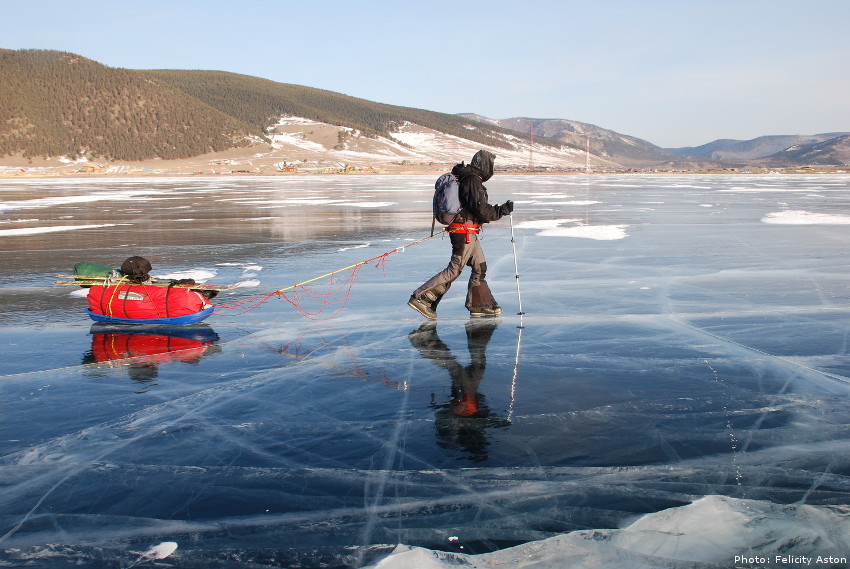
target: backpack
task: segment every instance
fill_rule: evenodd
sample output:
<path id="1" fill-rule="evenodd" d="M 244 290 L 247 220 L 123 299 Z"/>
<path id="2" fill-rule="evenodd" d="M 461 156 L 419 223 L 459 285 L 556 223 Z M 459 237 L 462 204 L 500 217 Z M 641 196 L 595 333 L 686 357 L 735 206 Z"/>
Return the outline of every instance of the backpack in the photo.
<path id="1" fill-rule="evenodd" d="M 462 209 L 459 196 L 459 186 L 458 179 L 452 173 L 447 173 L 440 176 L 435 183 L 435 190 L 433 198 L 433 214 L 434 220 L 439 222 L 444 225 L 448 225 L 453 222 Z M 433 233 L 434 224 L 432 221 L 432 235 Z"/>
<path id="2" fill-rule="evenodd" d="M 150 278 L 149 273 L 152 269 L 151 263 L 145 258 L 137 256 L 133 256 L 125 260 L 122 264 L 120 270 L 122 274 L 131 282 L 140 283 L 146 281 Z"/>

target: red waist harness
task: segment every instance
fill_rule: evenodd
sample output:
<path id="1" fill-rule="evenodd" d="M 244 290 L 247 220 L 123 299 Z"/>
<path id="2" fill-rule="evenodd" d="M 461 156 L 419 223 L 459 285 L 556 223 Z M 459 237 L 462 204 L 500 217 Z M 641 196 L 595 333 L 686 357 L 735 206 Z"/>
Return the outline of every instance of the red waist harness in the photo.
<path id="1" fill-rule="evenodd" d="M 448 225 L 447 230 L 450 233 L 460 233 L 466 235 L 466 243 L 470 243 L 470 235 L 477 235 L 480 231 L 481 226 L 478 224 L 452 223 Z"/>

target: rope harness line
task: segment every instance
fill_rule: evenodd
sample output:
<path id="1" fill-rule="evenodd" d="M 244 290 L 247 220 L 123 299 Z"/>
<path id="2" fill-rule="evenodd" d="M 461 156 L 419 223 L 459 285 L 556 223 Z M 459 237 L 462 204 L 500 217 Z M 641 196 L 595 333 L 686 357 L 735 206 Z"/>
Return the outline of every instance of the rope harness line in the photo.
<path id="1" fill-rule="evenodd" d="M 233 314 L 221 314 L 225 316 L 235 316 L 255 309 L 275 296 L 288 302 L 305 317 L 312 320 L 329 320 L 338 315 L 346 305 L 350 297 L 351 291 L 361 268 L 365 265 L 375 262 L 375 267 L 385 268 L 386 259 L 393 253 L 402 252 L 407 248 L 440 236 L 448 231 L 445 229 L 438 233 L 384 253 L 377 256 L 271 292 L 258 296 L 216 305 L 213 314 L 219 314 L 223 311 L 229 311 Z M 323 279 L 329 279 L 326 292 L 322 292 L 304 286 Z M 317 302 L 320 306 L 316 312 L 308 312 L 301 304 L 306 300 Z M 351 271 L 346 279 L 340 282 L 336 282 L 335 275 L 347 271 Z M 323 314 L 329 307 L 333 307 L 333 312 L 328 315 Z"/>

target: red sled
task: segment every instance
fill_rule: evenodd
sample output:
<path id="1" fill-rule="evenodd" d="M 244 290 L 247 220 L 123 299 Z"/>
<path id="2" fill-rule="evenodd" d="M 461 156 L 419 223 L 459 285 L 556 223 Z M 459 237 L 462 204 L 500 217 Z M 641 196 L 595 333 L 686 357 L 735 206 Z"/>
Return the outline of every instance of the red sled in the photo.
<path id="1" fill-rule="evenodd" d="M 191 289 L 148 285 L 144 284 L 121 284 L 110 286 L 95 285 L 90 287 L 87 299 L 89 304 L 89 317 L 98 322 L 121 323 L 168 324 L 188 324 L 199 322 L 212 314 L 214 309 L 205 296 Z"/>

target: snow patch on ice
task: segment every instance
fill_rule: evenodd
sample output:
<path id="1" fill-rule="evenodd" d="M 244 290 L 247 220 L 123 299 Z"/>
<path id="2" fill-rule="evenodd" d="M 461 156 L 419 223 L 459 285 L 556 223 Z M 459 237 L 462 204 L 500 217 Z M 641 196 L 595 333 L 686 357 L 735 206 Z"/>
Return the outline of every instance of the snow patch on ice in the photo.
<path id="1" fill-rule="evenodd" d="M 557 205 L 580 206 L 585 206 L 597 204 L 602 203 L 598 201 L 586 200 L 573 200 L 571 201 L 548 201 L 530 202 L 534 204 Z"/>
<path id="2" fill-rule="evenodd" d="M 515 225 L 515 228 L 520 229 L 548 229 L 557 228 L 567 223 L 576 223 L 582 221 L 576 217 L 575 219 L 564 219 L 542 220 L 536 220 L 520 222 Z"/>
<path id="3" fill-rule="evenodd" d="M 626 238 L 628 235 L 626 231 L 627 225 L 610 225 L 598 226 L 583 225 L 572 227 L 562 227 L 544 230 L 538 233 L 539 236 L 547 236 L 566 237 L 583 238 L 597 240 L 617 240 Z"/>
<path id="4" fill-rule="evenodd" d="M 216 276 L 217 272 L 213 270 L 199 269 L 191 269 L 189 270 L 173 272 L 161 275 L 156 275 L 157 278 L 166 279 L 173 279 L 177 280 L 182 279 L 193 279 L 199 283 L 204 282 Z"/>
<path id="5" fill-rule="evenodd" d="M 126 569 L 130 569 L 148 561 L 154 561 L 164 559 L 170 556 L 178 547 L 178 543 L 171 541 L 167 542 L 163 542 L 150 548 L 146 552 L 140 553 L 137 560 L 129 565 Z"/>
<path id="6" fill-rule="evenodd" d="M 150 190 L 126 190 L 124 191 L 111 191 L 82 195 L 72 195 L 3 202 L 0 202 L 0 211 L 7 211 L 25 209 L 43 208 L 60 205 L 81 204 L 86 204 L 99 201 L 106 201 L 113 200 L 118 201 L 133 200 L 137 201 L 151 199 L 163 199 L 162 197 L 156 198 L 149 197 L 151 194 L 164 193 Z"/>
<path id="7" fill-rule="evenodd" d="M 777 192 L 786 192 L 797 193 L 809 191 L 807 188 L 798 188 L 779 186 L 757 185 L 753 186 L 733 186 L 728 188 L 716 190 L 720 193 L 754 193 Z"/>
<path id="8" fill-rule="evenodd" d="M 369 208 L 373 208 L 388 207 L 396 204 L 396 202 L 344 202 L 337 205 L 344 206 L 354 207 Z"/>
<path id="9" fill-rule="evenodd" d="M 629 225 L 605 225 L 599 226 L 583 225 L 581 219 L 555 219 L 553 220 L 535 220 L 518 223 L 515 227 L 521 229 L 543 229 L 535 235 L 547 237 L 568 237 L 601 240 L 616 240 L 623 239 L 628 236 L 626 229 Z M 564 227 L 568 223 L 579 223 L 579 225 Z"/>
<path id="10" fill-rule="evenodd" d="M 337 251 L 341 252 L 353 249 L 364 248 L 368 247 L 372 244 L 370 243 L 364 243 L 362 244 L 354 245 L 347 247 L 339 248 Z"/>
<path id="11" fill-rule="evenodd" d="M 259 272 L 263 270 L 264 266 L 253 263 L 247 263 L 249 264 L 234 262 L 224 262 L 220 263 L 217 263 L 216 266 L 227 267 L 232 267 L 241 268 L 243 277 L 250 276 L 256 276 Z"/>
<path id="12" fill-rule="evenodd" d="M 800 210 L 789 210 L 785 211 L 771 213 L 762 218 L 762 222 L 770 224 L 801 225 L 823 224 L 834 225 L 839 225 L 850 224 L 850 215 L 816 213 Z"/>
<path id="13" fill-rule="evenodd" d="M 87 229 L 118 226 L 119 224 L 86 224 L 88 225 L 71 225 L 55 226 L 28 228 L 12 229 L 4 229 L 0 230 L 0 236 L 20 236 L 40 234 L 76 230 L 83 229 Z M 121 225 L 131 225 L 129 224 L 120 224 Z"/>
<path id="14" fill-rule="evenodd" d="M 231 201 L 243 205 L 283 206 L 296 205 L 329 205 L 340 204 L 339 200 L 324 198 L 292 198 L 276 200 L 246 200 L 242 198 L 227 200 L 218 200 L 221 201 Z"/>
<path id="15" fill-rule="evenodd" d="M 577 569 L 604 567 L 659 568 L 694 563 L 716 566 L 751 566 L 741 558 L 761 557 L 770 561 L 764 565 L 789 566 L 793 558 L 824 558 L 846 556 L 845 544 L 850 538 L 850 508 L 843 506 L 780 505 L 767 502 L 711 495 L 686 505 L 643 516 L 623 529 L 582 530 L 490 553 L 471 555 L 433 551 L 401 545 L 370 569 L 399 569 L 411 567 L 437 569 L 465 566 L 480 569 L 547 569 L 555 567 L 569 567 Z M 801 533 L 802 525 L 811 529 Z"/>

